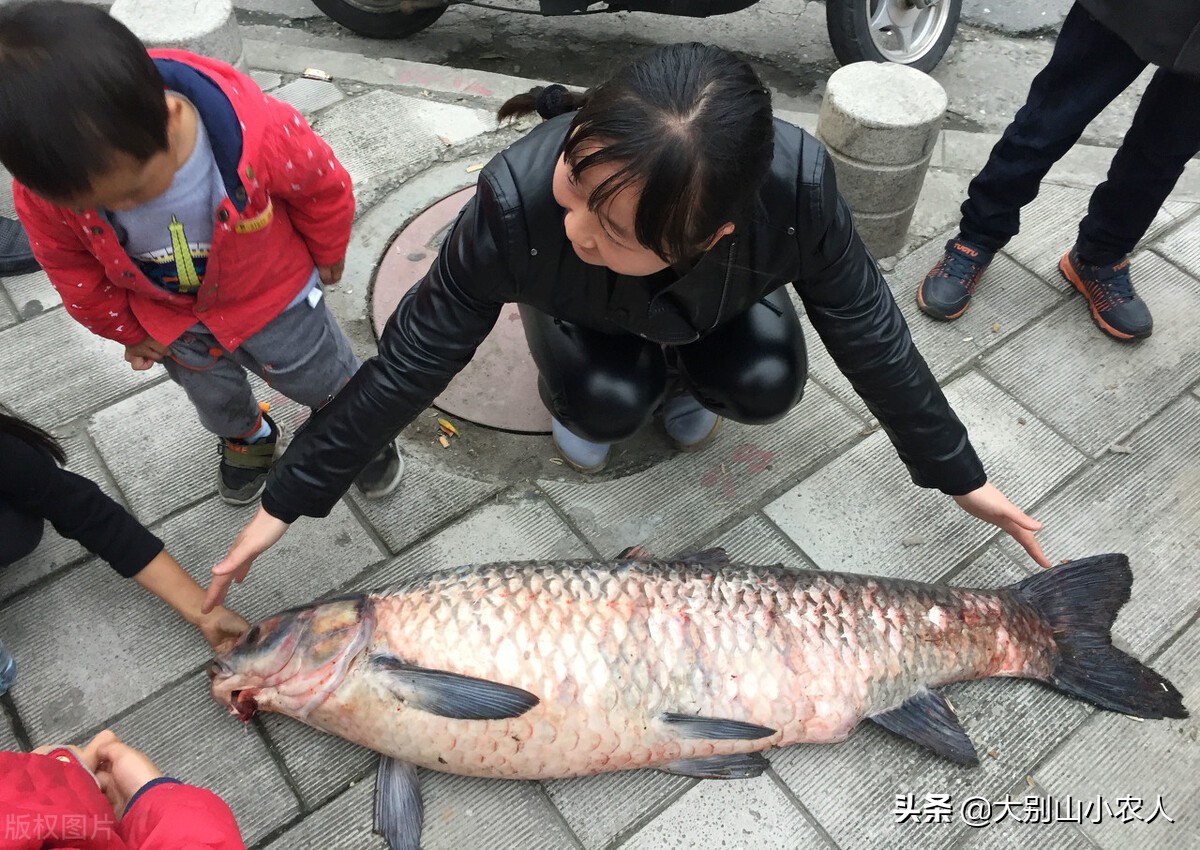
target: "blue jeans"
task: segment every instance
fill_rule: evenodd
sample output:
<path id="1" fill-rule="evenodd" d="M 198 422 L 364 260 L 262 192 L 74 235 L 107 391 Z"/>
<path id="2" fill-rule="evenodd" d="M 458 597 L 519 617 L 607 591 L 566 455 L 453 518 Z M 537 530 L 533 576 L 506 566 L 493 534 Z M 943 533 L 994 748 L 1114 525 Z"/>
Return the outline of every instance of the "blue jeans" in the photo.
<path id="1" fill-rule="evenodd" d="M 1043 176 L 1075 144 L 1089 123 L 1148 66 L 1125 42 L 1076 3 L 1064 21 L 1050 61 L 1033 80 L 1027 100 L 992 151 L 987 164 L 969 185 L 968 198 L 962 207 L 961 236 L 990 249 L 1000 249 L 1019 231 L 1020 209 L 1036 197 Z M 1130 253 L 1151 224 L 1191 157 L 1200 151 L 1200 78 L 1159 69 L 1154 75 L 1141 100 L 1126 135 L 1111 162 L 1107 177 L 1092 193 L 1087 214 L 1080 225 L 1076 246 L 1087 263 L 1112 264 Z"/>

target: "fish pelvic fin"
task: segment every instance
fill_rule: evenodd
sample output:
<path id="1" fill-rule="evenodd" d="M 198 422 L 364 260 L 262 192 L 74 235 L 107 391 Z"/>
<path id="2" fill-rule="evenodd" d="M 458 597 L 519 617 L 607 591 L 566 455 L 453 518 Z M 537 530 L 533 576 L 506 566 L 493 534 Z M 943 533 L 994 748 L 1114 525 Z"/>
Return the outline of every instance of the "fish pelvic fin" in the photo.
<path id="1" fill-rule="evenodd" d="M 416 767 L 410 763 L 388 757 L 381 757 L 377 771 L 374 808 L 374 831 L 383 836 L 392 850 L 421 850 L 420 842 L 423 826 L 423 804 Z"/>
<path id="2" fill-rule="evenodd" d="M 702 716 L 686 715 L 674 713 L 663 713 L 659 718 L 683 738 L 694 739 L 729 740 L 754 740 L 775 735 L 777 730 L 767 727 L 740 721 Z"/>
<path id="3" fill-rule="evenodd" d="M 872 721 L 897 735 L 926 747 L 936 753 L 957 763 L 974 766 L 979 764 L 977 752 L 962 726 L 953 708 L 942 694 L 928 689 L 923 689 L 896 708 L 869 717 Z"/>
<path id="4" fill-rule="evenodd" d="M 646 562 L 651 562 L 655 560 L 651 552 L 645 547 L 641 545 L 629 546 L 617 555 L 617 560 L 630 560 Z"/>
<path id="5" fill-rule="evenodd" d="M 1180 692 L 1166 679 L 1149 667 L 1111 644 L 1111 628 L 1119 610 L 1130 598 L 1133 575 L 1125 554 L 1104 554 L 1070 562 L 1032 576 L 1011 587 L 1017 596 L 1034 607 L 1051 627 L 1057 648 L 1057 657 L 1053 660 L 1049 683 L 1059 690 L 1109 710 L 1146 719 L 1185 718 L 1189 716 Z"/>
<path id="6" fill-rule="evenodd" d="M 520 688 L 454 673 L 415 666 L 389 655 L 375 655 L 370 658 L 370 666 L 386 677 L 388 687 L 396 697 L 419 709 L 450 719 L 483 720 L 496 720 L 518 717 L 540 703 L 539 697 Z"/>
<path id="7" fill-rule="evenodd" d="M 675 760 L 663 766 L 659 769 L 672 774 L 703 779 L 745 779 L 759 777 L 769 766 L 767 759 L 758 752 Z"/>

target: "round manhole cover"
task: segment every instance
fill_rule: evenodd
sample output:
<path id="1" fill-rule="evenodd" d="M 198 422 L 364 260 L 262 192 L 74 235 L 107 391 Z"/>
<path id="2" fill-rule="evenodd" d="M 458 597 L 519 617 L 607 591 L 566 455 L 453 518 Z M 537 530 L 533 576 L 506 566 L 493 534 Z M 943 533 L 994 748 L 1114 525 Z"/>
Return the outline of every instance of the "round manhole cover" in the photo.
<path id="1" fill-rule="evenodd" d="M 433 404 L 440 410 L 475 424 L 515 432 L 544 434 L 550 432 L 550 416 L 540 398 L 537 388 L 537 369 L 531 358 L 516 304 L 503 306 L 498 322 L 465 369 L 458 374 Z M 428 207 L 397 235 L 381 262 L 375 282 L 372 299 L 374 329 L 379 336 L 403 295 L 421 280 L 436 258 L 449 227 L 476 190 L 473 186 L 455 193 Z"/>

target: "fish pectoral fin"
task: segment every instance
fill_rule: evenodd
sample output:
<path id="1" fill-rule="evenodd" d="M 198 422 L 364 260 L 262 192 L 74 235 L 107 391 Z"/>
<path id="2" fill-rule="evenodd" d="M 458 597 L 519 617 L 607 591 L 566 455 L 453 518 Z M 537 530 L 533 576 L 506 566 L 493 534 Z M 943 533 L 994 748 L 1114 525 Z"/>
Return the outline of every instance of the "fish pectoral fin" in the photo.
<path id="1" fill-rule="evenodd" d="M 411 763 L 388 757 L 381 757 L 377 771 L 373 830 L 385 838 L 391 850 L 419 850 L 423 824 L 423 804 L 416 767 Z"/>
<path id="2" fill-rule="evenodd" d="M 683 738 L 696 739 L 729 740 L 737 739 L 754 740 L 775 735 L 777 730 L 755 724 L 726 719 L 671 713 L 663 713 L 659 718 Z"/>
<path id="3" fill-rule="evenodd" d="M 628 547 L 617 556 L 617 560 L 631 560 L 648 562 L 655 561 L 654 556 L 650 553 L 648 549 L 641 545 Z"/>
<path id="4" fill-rule="evenodd" d="M 931 690 L 922 690 L 898 707 L 870 717 L 872 721 L 897 735 L 922 745 L 938 754 L 958 763 L 970 765 L 978 765 L 978 755 L 950 704 L 942 694 Z"/>
<path id="5" fill-rule="evenodd" d="M 385 674 L 389 689 L 399 698 L 417 708 L 446 718 L 470 720 L 496 720 L 518 717 L 540 703 L 539 697 L 520 688 L 444 671 L 424 668 L 408 664 L 392 656 L 377 655 L 370 658 L 371 666 Z"/>
<path id="6" fill-rule="evenodd" d="M 668 773 L 703 779 L 745 779 L 759 777 L 769 765 L 767 759 L 758 752 L 675 760 L 658 769 Z"/>
<path id="7" fill-rule="evenodd" d="M 725 549 L 718 547 L 703 550 L 681 553 L 676 556 L 671 560 L 716 566 L 721 565 L 727 565 L 731 562 Z"/>

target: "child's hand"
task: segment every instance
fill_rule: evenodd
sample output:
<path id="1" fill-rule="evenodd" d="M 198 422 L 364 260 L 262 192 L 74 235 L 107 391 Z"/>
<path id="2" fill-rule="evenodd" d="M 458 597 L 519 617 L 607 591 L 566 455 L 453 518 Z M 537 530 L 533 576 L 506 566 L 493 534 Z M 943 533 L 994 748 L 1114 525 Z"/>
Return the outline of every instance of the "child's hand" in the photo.
<path id="1" fill-rule="evenodd" d="M 342 276 L 344 269 L 344 259 L 329 266 L 317 266 L 321 283 L 327 286 L 331 286 L 339 282 Z"/>
<path id="2" fill-rule="evenodd" d="M 208 643 L 216 652 L 220 652 L 227 646 L 235 642 L 250 629 L 250 624 L 239 615 L 220 605 L 204 618 L 198 625 Z"/>
<path id="3" fill-rule="evenodd" d="M 108 738 L 97 749 L 99 767 L 98 774 L 101 789 L 105 794 L 117 818 L 121 818 L 130 800 L 147 783 L 164 775 L 146 755 L 122 742 L 111 732 L 107 732 Z"/>
<path id="4" fill-rule="evenodd" d="M 43 746 L 36 748 L 32 752 L 39 755 L 48 755 L 56 749 L 67 749 L 79 763 L 96 776 L 100 760 L 99 751 L 101 747 L 113 741 L 117 740 L 115 734 L 108 730 L 104 730 L 97 735 L 87 744 L 82 747 L 78 747 L 73 745 Z"/>
<path id="5" fill-rule="evenodd" d="M 133 369 L 137 371 L 144 371 L 149 369 L 155 364 L 169 355 L 169 348 L 148 337 L 137 345 L 125 346 L 125 360 L 130 363 Z"/>

